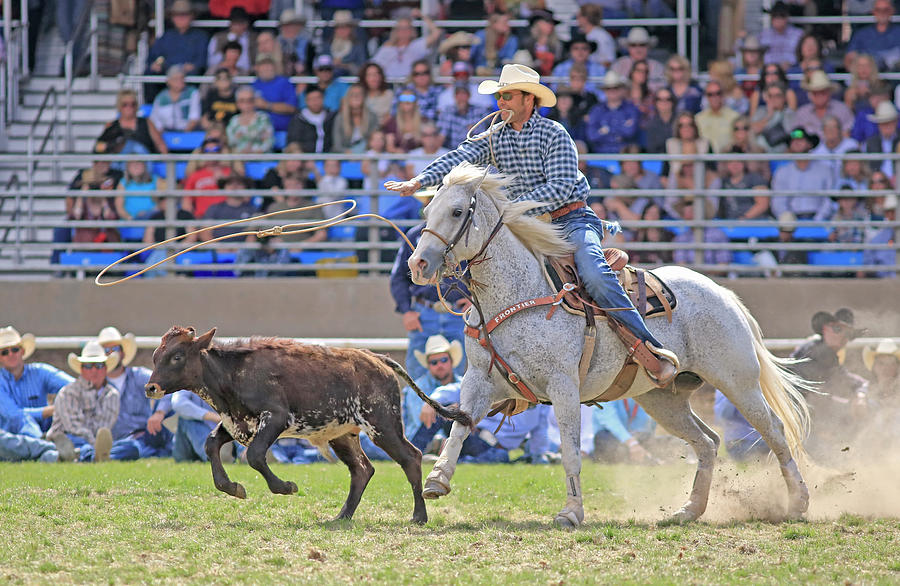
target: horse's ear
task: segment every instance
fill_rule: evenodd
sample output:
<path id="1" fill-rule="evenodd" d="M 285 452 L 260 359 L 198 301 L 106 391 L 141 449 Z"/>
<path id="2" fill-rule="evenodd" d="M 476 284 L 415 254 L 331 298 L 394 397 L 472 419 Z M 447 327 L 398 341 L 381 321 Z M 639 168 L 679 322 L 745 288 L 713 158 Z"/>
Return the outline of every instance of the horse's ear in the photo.
<path id="1" fill-rule="evenodd" d="M 200 350 L 205 350 L 209 348 L 211 344 L 213 338 L 216 332 L 216 328 L 213 328 L 195 340 Z"/>

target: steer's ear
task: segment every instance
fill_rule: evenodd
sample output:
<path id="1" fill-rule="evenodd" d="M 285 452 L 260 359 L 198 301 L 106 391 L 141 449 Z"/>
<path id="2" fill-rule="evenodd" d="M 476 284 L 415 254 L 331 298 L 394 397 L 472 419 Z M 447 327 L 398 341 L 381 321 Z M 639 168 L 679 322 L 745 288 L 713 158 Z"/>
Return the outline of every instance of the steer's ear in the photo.
<path id="1" fill-rule="evenodd" d="M 216 332 L 216 328 L 212 328 L 212 329 L 198 338 L 196 338 L 195 342 L 198 346 L 200 350 L 204 350 L 208 349 Z"/>

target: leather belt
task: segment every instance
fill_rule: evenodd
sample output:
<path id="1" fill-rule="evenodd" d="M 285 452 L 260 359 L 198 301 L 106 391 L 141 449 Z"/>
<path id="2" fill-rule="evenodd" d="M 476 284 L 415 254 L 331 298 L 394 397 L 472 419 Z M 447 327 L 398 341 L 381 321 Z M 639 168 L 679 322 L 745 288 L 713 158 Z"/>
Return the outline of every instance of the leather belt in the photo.
<path id="1" fill-rule="evenodd" d="M 439 300 L 435 302 L 422 298 L 418 297 L 414 297 L 413 300 L 416 303 L 424 306 L 431 309 L 437 313 L 449 313 L 448 309 L 447 309 L 443 303 Z"/>
<path id="2" fill-rule="evenodd" d="M 552 219 L 557 219 L 575 210 L 585 207 L 585 202 L 580 201 L 568 204 L 549 213 L 551 218 Z"/>

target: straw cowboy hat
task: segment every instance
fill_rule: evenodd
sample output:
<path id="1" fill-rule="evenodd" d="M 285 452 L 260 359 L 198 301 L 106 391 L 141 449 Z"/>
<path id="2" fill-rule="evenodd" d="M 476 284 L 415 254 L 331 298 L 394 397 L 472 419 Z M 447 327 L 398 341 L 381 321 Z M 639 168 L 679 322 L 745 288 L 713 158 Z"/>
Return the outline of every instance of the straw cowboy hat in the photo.
<path id="1" fill-rule="evenodd" d="M 417 360 L 426 370 L 428 366 L 428 358 L 435 354 L 448 353 L 451 359 L 451 363 L 454 368 L 460 363 L 463 357 L 463 350 L 460 342 L 456 340 L 449 342 L 443 335 L 435 335 L 429 337 L 426 342 L 424 353 L 415 349 L 414 354 Z"/>
<path id="2" fill-rule="evenodd" d="M 610 89 L 620 87 L 628 87 L 629 84 L 627 79 L 621 76 L 615 70 L 609 69 L 604 75 L 602 79 L 601 86 L 602 89 Z"/>
<path id="3" fill-rule="evenodd" d="M 646 45 L 651 48 L 655 47 L 658 41 L 657 37 L 650 35 L 646 28 L 640 27 L 635 27 L 630 29 L 628 35 L 624 38 L 620 37 L 618 42 L 620 46 L 626 48 L 630 45 Z"/>
<path id="4" fill-rule="evenodd" d="M 22 359 L 26 359 L 32 355 L 35 349 L 35 338 L 33 334 L 29 333 L 22 335 L 12 326 L 8 326 L 0 329 L 0 349 L 10 348 L 18 346 L 22 348 L 23 354 Z"/>
<path id="5" fill-rule="evenodd" d="M 526 49 L 519 49 L 513 54 L 512 59 L 504 60 L 503 64 L 518 64 L 533 68 L 535 64 L 535 61 L 530 51 Z"/>
<path id="6" fill-rule="evenodd" d="M 301 14 L 292 9 L 286 9 L 282 11 L 279 20 L 279 25 L 300 24 L 305 25 L 306 21 L 305 17 Z"/>
<path id="7" fill-rule="evenodd" d="M 136 340 L 133 333 L 122 335 L 118 329 L 112 326 L 109 326 L 102 329 L 97 337 L 97 341 L 102 345 L 116 343 L 122 346 L 122 351 L 121 364 L 125 366 L 129 365 L 135 357 L 137 350 Z"/>
<path id="8" fill-rule="evenodd" d="M 746 37 L 738 49 L 743 52 L 757 52 L 764 53 L 770 48 L 766 45 L 762 45 L 757 36 L 751 35 Z"/>
<path id="9" fill-rule="evenodd" d="M 871 122 L 877 124 L 896 121 L 898 118 L 898 110 L 891 101 L 886 101 L 878 104 L 874 114 L 867 115 L 867 119 Z"/>
<path id="10" fill-rule="evenodd" d="M 556 96 L 551 89 L 540 83 L 540 75 L 530 67 L 518 64 L 508 64 L 503 66 L 499 80 L 483 80 L 478 87 L 479 94 L 488 95 L 507 90 L 519 90 L 534 95 L 538 100 L 541 107 L 553 107 L 556 103 Z"/>
<path id="11" fill-rule="evenodd" d="M 851 330 L 851 339 L 856 338 L 867 330 L 863 328 L 854 328 L 854 315 L 851 309 L 845 308 L 840 308 L 833 314 L 824 311 L 820 311 L 814 314 L 811 320 L 811 327 L 815 334 L 823 335 L 824 326 L 830 324 L 838 324 L 847 327 Z"/>
<path id="12" fill-rule="evenodd" d="M 76 356 L 73 352 L 68 354 L 68 364 L 71 370 L 77 374 L 81 374 L 82 364 L 87 363 L 105 363 L 107 370 L 112 370 L 117 366 L 119 358 L 117 353 L 113 353 L 107 356 L 99 341 L 95 340 L 91 340 L 83 348 L 80 356 Z"/>
<path id="13" fill-rule="evenodd" d="M 354 26 L 358 23 L 350 10 L 336 10 L 333 16 L 333 27 L 344 26 Z"/>
<path id="14" fill-rule="evenodd" d="M 862 355 L 863 361 L 867 369 L 871 371 L 873 367 L 876 356 L 881 355 L 887 355 L 895 357 L 900 362 L 900 347 L 891 339 L 887 338 L 880 341 L 874 350 L 870 347 L 864 347 Z"/>
<path id="15" fill-rule="evenodd" d="M 462 31 L 458 31 L 448 37 L 439 44 L 438 51 L 441 54 L 445 54 L 451 49 L 459 47 L 472 47 L 480 44 L 480 39 L 476 35 Z"/>
<path id="16" fill-rule="evenodd" d="M 822 70 L 815 70 L 810 75 L 809 79 L 805 81 L 801 84 L 803 89 L 809 92 L 828 90 L 833 92 L 836 88 L 836 84 L 831 81 L 827 74 Z"/>

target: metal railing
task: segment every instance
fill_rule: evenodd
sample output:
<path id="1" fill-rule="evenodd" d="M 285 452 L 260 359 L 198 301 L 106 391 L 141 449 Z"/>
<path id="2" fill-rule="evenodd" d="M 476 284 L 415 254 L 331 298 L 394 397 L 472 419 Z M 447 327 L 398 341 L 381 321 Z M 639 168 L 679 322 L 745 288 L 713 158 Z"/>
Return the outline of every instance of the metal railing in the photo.
<path id="1" fill-rule="evenodd" d="M 72 131 L 72 96 L 75 77 L 87 58 L 90 57 L 90 72 L 89 81 L 91 90 L 97 90 L 99 86 L 98 67 L 98 18 L 93 6 L 94 2 L 90 0 L 85 5 L 71 39 L 66 43 L 64 61 L 66 93 L 66 143 L 68 151 L 74 151 L 74 139 Z M 74 49 L 76 44 L 85 32 L 85 27 L 88 27 L 87 39 L 89 43 L 89 49 L 81 54 L 76 62 L 74 56 Z"/>
<path id="2" fill-rule="evenodd" d="M 0 218 L 2 218 L 3 209 L 7 201 L 13 200 L 14 204 L 14 208 L 10 216 L 11 225 L 6 227 L 0 243 L 6 245 L 11 230 L 15 230 L 15 240 L 16 260 L 17 264 L 21 264 L 22 259 L 21 217 L 20 181 L 17 174 L 14 173 L 7 182 L 4 189 L 4 197 L 0 198 Z M 9 198 L 12 193 L 13 197 Z"/>
<path id="3" fill-rule="evenodd" d="M 655 250 L 672 251 L 693 251 L 693 267 L 712 274 L 736 275 L 784 272 L 806 274 L 858 272 L 862 274 L 897 272 L 896 251 L 900 248 L 895 237 L 884 243 L 811 241 L 783 243 L 751 238 L 746 242 L 704 242 L 705 230 L 745 227 L 778 228 L 776 221 L 752 220 L 746 221 L 714 219 L 705 215 L 705 199 L 713 197 L 776 197 L 797 195 L 772 191 L 713 189 L 663 190 L 594 190 L 591 195 L 601 196 L 677 198 L 686 195 L 694 196 L 694 220 L 622 221 L 625 229 L 658 228 L 691 232 L 692 238 L 677 242 L 628 242 L 628 249 L 638 252 Z M 855 265 L 782 265 L 775 269 L 732 262 L 728 264 L 709 264 L 703 259 L 706 251 L 793 251 L 894 252 L 890 262 Z M 327 269 L 352 269 L 364 272 L 383 272 L 390 269 L 391 254 L 382 251 L 396 250 L 399 241 L 392 238 L 385 240 L 379 234 L 380 222 L 367 221 L 357 223 L 360 241 L 333 241 L 311 244 L 274 243 L 272 249 L 355 251 L 363 262 L 336 262 Z M 751 154 L 738 156 L 730 155 L 584 155 L 586 162 L 616 160 L 698 161 L 720 162 L 739 158 L 745 161 L 851 159 L 866 161 L 900 158 L 898 154 L 810 155 L 785 155 Z M 218 195 L 212 191 L 191 191 L 175 189 L 139 193 L 148 196 L 157 195 L 168 199 L 167 220 L 69 221 L 64 225 L 71 228 L 118 228 L 122 226 L 164 228 L 172 235 L 177 228 L 213 225 L 215 221 L 175 221 L 176 204 L 180 197 Z M 279 154 L 245 155 L 241 154 L 217 155 L 172 154 L 168 155 L 132 155 L 128 158 L 166 163 L 168 179 L 167 185 L 177 185 L 175 163 L 191 160 L 245 161 L 316 160 L 373 160 L 369 155 L 301 155 Z M 247 263 L 231 265 L 186 265 L 167 266 L 165 270 L 184 273 L 198 270 L 291 272 L 323 269 L 320 265 L 288 265 Z M 22 251 L 41 252 L 64 248 L 75 251 L 134 251 L 141 246 L 134 243 L 92 243 L 80 244 L 37 242 L 32 240 L 17 244 Z M 897 230 L 900 225 L 896 220 L 817 221 L 807 220 L 800 225 L 824 229 Z M 28 157 L 26 164 L 55 161 L 84 164 L 92 160 L 121 160 L 121 155 L 35 155 Z M 88 197 L 108 197 L 117 194 L 105 191 L 73 192 L 60 190 L 43 192 L 41 197 L 83 196 Z M 356 198 L 373 197 L 376 210 L 378 197 L 389 194 L 382 190 L 348 189 L 344 195 Z M 32 230 L 59 226 L 58 218 L 30 219 L 27 226 Z M 258 243 L 224 242 L 214 248 L 236 250 L 257 248 Z M 322 195 L 318 190 L 300 190 L 281 194 L 307 196 Z M 826 190 L 813 194 L 822 197 L 846 195 L 846 191 Z M 882 197 L 890 192 L 855 192 L 854 197 Z M 703 182 L 704 165 L 695 165 L 696 181 Z M 289 223 L 274 217 L 257 227 Z M 416 156 L 391 154 L 387 158 L 409 160 Z M 235 194 L 261 196 L 257 189 Z M 47 271 L 47 267 L 30 267 L 22 270 Z M 0 155 L 0 162 L 12 161 L 13 156 Z M 89 265 L 80 269 L 98 270 L 101 265 Z M 412 225 L 416 221 L 405 221 L 402 226 Z M 0 229 L 12 226 L 0 222 Z M 133 271 L 137 265 L 130 265 L 126 268 Z"/>
<path id="4" fill-rule="evenodd" d="M 28 205 L 29 223 L 33 223 L 33 209 L 34 177 L 38 163 L 34 155 L 43 155 L 49 142 L 52 149 L 53 159 L 50 163 L 52 171 L 53 182 L 59 182 L 61 176 L 59 163 L 57 158 L 59 154 L 59 117 L 58 92 L 55 87 L 50 86 L 46 91 L 34 120 L 30 126 L 27 141 L 27 154 L 29 162 L 27 172 L 28 194 Z M 48 103 L 52 103 L 51 116 L 49 124 L 38 149 L 35 151 L 34 143 L 38 125 L 42 122 L 44 112 L 47 108 Z M 33 239 L 33 234 L 30 234 L 29 239 Z"/>

